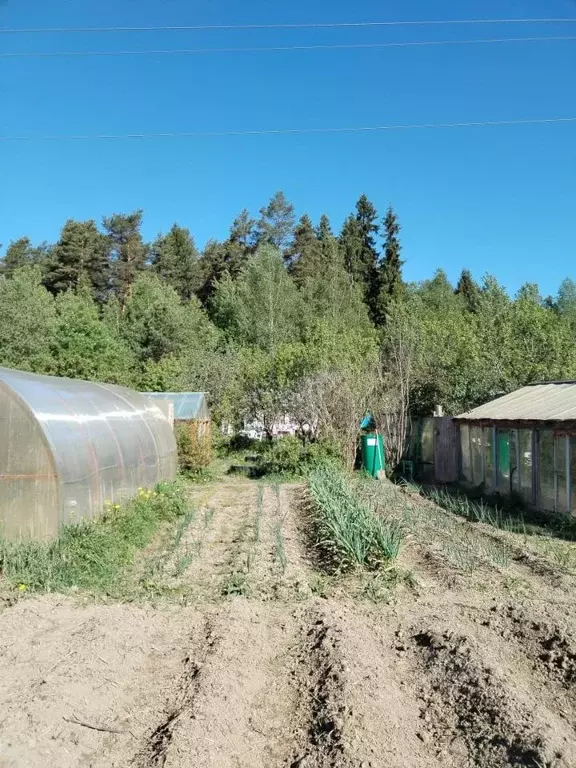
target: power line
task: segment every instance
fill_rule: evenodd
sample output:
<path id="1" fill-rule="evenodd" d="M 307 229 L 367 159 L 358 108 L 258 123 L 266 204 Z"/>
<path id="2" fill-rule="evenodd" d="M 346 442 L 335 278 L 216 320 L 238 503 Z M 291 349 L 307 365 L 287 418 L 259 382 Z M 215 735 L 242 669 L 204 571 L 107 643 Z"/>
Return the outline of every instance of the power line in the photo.
<path id="1" fill-rule="evenodd" d="M 196 138 L 217 137 L 304 134 L 316 134 L 365 133 L 402 130 L 509 126 L 561 123 L 576 123 L 576 116 L 572 117 L 546 118 L 534 118 L 510 120 L 477 121 L 450 123 L 430 123 L 396 124 L 362 127 L 302 128 L 212 131 L 173 132 L 78 135 L 0 136 L 0 141 L 10 142 L 31 141 L 81 141 L 104 140 L 162 139 Z"/>
<path id="2" fill-rule="evenodd" d="M 524 18 L 429 20 L 370 21 L 356 22 L 283 23 L 223 25 L 182 25 L 178 26 L 104 27 L 5 28 L 0 30 L 1 34 L 81 33 L 135 32 L 188 31 L 216 31 L 294 29 L 349 28 L 412 26 L 469 25 L 504 24 L 572 23 L 576 23 L 576 17 L 572 18 Z"/>
<path id="3" fill-rule="evenodd" d="M 544 36 L 540 37 L 494 38 L 466 40 L 416 41 L 357 44 L 325 44 L 258 47 L 234 47 L 212 48 L 174 49 L 130 50 L 110 51 L 74 51 L 0 53 L 0 58 L 42 58 L 65 57 L 100 57 L 158 55 L 189 55 L 235 53 L 290 52 L 303 51 L 352 50 L 439 46 L 534 42 L 548 42 L 571 41 L 576 40 L 576 36 Z"/>

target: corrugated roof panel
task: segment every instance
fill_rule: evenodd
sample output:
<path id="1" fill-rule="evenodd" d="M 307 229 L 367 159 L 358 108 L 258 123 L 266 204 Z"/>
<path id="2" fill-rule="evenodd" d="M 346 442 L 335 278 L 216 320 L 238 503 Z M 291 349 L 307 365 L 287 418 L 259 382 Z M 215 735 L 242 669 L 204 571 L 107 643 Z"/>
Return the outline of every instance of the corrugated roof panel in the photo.
<path id="1" fill-rule="evenodd" d="M 211 419 L 206 399 L 205 393 L 195 392 L 172 393 L 168 392 L 145 393 L 148 397 L 158 400 L 167 400 L 172 402 L 174 406 L 174 420 Z"/>
<path id="2" fill-rule="evenodd" d="M 457 419 L 476 420 L 539 421 L 563 421 L 576 420 L 576 384 L 572 382 L 560 382 L 556 383 L 545 383 L 527 386 L 469 411 L 458 416 Z"/>

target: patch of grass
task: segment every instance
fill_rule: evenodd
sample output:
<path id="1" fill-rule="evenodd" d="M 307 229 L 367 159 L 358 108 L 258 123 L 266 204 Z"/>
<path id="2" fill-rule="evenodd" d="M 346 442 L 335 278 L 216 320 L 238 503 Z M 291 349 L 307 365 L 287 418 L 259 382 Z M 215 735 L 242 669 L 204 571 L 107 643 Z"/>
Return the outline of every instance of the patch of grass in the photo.
<path id="1" fill-rule="evenodd" d="M 98 519 L 64 527 L 59 537 L 51 543 L 33 542 L 16 543 L 0 540 L 0 570 L 6 582 L 22 591 L 65 591 L 71 589 L 83 589 L 94 593 L 115 594 L 122 590 L 122 577 L 138 551 L 148 545 L 161 524 L 167 522 L 175 522 L 186 515 L 187 505 L 180 482 L 162 482 L 152 490 L 141 490 L 136 497 L 123 506 L 108 504 L 104 514 Z"/>
<path id="2" fill-rule="evenodd" d="M 513 597 L 520 597 L 531 593 L 532 587 L 529 581 L 519 576 L 508 576 L 503 581 L 503 588 L 509 592 Z"/>
<path id="3" fill-rule="evenodd" d="M 248 585 L 245 573 L 237 571 L 231 573 L 224 583 L 222 589 L 222 594 L 227 597 L 240 596 L 247 596 L 249 592 Z"/>
<path id="4" fill-rule="evenodd" d="M 354 489 L 348 482 L 344 472 L 334 467 L 322 466 L 310 473 L 308 482 L 309 494 L 315 515 L 317 544 L 322 548 L 339 571 L 357 565 L 371 567 L 378 567 L 396 558 L 403 540 L 403 530 L 397 521 L 384 519 L 360 501 Z"/>
<path id="5" fill-rule="evenodd" d="M 173 576 L 175 577 L 180 577 L 186 570 L 193 561 L 195 556 L 193 552 L 187 551 L 179 557 L 175 565 Z"/>
<path id="6" fill-rule="evenodd" d="M 260 528 L 263 512 L 263 503 L 264 487 L 261 485 L 259 485 L 257 493 L 256 514 L 254 519 L 253 530 L 253 542 L 255 543 L 259 542 L 260 538 Z"/>
<path id="7" fill-rule="evenodd" d="M 355 484 L 362 501 L 386 519 L 396 520 L 407 530 L 412 532 L 422 542 L 439 550 L 450 564 L 462 571 L 471 573 L 483 562 L 498 568 L 507 568 L 514 557 L 512 548 L 502 541 L 497 540 L 469 522 L 487 522 L 491 520 L 493 525 L 498 519 L 496 512 L 486 504 L 475 502 L 465 497 L 456 498 L 436 489 L 425 494 L 427 500 L 416 498 L 425 493 L 415 484 L 401 483 L 403 494 L 393 485 L 386 486 L 372 479 L 358 479 Z M 502 517 L 499 527 L 504 527 L 505 522 Z"/>
<path id="8" fill-rule="evenodd" d="M 283 521 L 281 518 L 277 524 L 275 539 L 275 561 L 278 563 L 281 573 L 284 574 L 287 566 L 287 559 L 284 545 L 283 526 Z"/>

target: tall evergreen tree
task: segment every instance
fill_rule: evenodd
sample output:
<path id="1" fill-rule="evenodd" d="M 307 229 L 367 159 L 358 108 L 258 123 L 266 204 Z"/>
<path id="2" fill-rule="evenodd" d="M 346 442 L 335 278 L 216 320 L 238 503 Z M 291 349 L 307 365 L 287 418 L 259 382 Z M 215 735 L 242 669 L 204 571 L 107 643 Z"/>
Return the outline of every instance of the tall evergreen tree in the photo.
<path id="1" fill-rule="evenodd" d="M 400 226 L 397 215 L 390 206 L 384 220 L 384 230 L 385 236 L 383 260 L 380 267 L 379 290 L 378 323 L 383 323 L 387 309 L 391 302 L 399 298 L 403 290 L 402 267 L 404 263 L 400 257 L 401 251 L 401 245 L 399 240 Z"/>
<path id="2" fill-rule="evenodd" d="M 285 261 L 297 284 L 302 284 L 307 277 L 318 274 L 322 268 L 322 256 L 321 243 L 317 236 L 311 220 L 306 213 L 300 219 L 295 229 L 293 239 L 284 255 Z"/>
<path id="3" fill-rule="evenodd" d="M 151 248 L 151 260 L 154 271 L 165 281 L 174 288 L 182 299 L 187 300 L 191 298 L 194 292 L 194 283 L 199 255 L 192 237 L 188 229 L 180 227 L 175 222 L 167 235 L 157 237 Z"/>
<path id="4" fill-rule="evenodd" d="M 348 217 L 344 224 L 340 238 L 347 269 L 353 282 L 361 286 L 367 304 L 373 317 L 377 314 L 379 295 L 379 274 L 378 269 L 379 259 L 376 247 L 376 240 L 379 230 L 377 222 L 378 215 L 376 209 L 366 195 L 362 195 L 356 203 L 356 214 Z"/>
<path id="5" fill-rule="evenodd" d="M 230 230 L 229 241 L 241 245 L 248 253 L 255 249 L 257 238 L 256 222 L 250 215 L 248 209 L 243 209 L 233 222 Z"/>
<path id="6" fill-rule="evenodd" d="M 320 218 L 319 224 L 316 230 L 317 237 L 321 242 L 329 238 L 333 237 L 333 233 L 329 219 L 325 214 L 322 214 Z"/>
<path id="7" fill-rule="evenodd" d="M 0 263 L 0 274 L 8 277 L 12 275 L 15 270 L 23 267 L 39 265 L 42 269 L 49 252 L 49 247 L 45 243 L 38 247 L 33 246 L 28 237 L 22 237 L 8 245 L 6 253 Z"/>
<path id="8" fill-rule="evenodd" d="M 294 226 L 294 208 L 288 201 L 282 191 L 278 191 L 271 199 L 267 206 L 260 209 L 260 218 L 258 222 L 258 240 L 259 244 L 269 244 L 281 250 L 286 248 L 290 240 Z"/>
<path id="9" fill-rule="evenodd" d="M 80 221 L 68 220 L 62 230 L 58 241 L 52 250 L 47 265 L 44 283 L 54 294 L 68 290 L 75 290 L 83 281 L 92 287 L 94 297 L 101 301 L 105 299 L 110 286 L 110 244 L 108 238 L 99 232 L 94 220 Z"/>
<path id="10" fill-rule="evenodd" d="M 115 214 L 104 218 L 103 225 L 107 232 L 111 247 L 113 262 L 113 279 L 115 291 L 119 298 L 122 312 L 131 293 L 133 285 L 139 273 L 146 268 L 146 262 L 148 250 L 142 239 L 141 228 L 143 213 L 140 209 L 130 214 Z"/>
<path id="11" fill-rule="evenodd" d="M 255 251 L 258 237 L 256 223 L 245 208 L 234 220 L 231 227 L 228 239 L 223 242 L 212 240 L 208 242 L 198 264 L 196 293 L 205 307 L 209 305 L 214 294 L 216 283 L 227 274 L 234 279 L 240 274 Z"/>
<path id="12" fill-rule="evenodd" d="M 471 272 L 467 269 L 463 269 L 459 278 L 455 291 L 456 295 L 460 295 L 468 312 L 477 312 L 479 305 L 480 291 L 479 287 L 473 278 Z"/>

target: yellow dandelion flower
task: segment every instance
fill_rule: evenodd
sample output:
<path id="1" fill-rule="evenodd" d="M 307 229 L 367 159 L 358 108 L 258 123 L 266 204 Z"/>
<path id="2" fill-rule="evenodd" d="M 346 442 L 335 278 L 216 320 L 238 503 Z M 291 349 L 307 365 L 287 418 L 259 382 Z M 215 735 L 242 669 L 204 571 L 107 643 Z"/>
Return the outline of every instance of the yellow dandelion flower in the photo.
<path id="1" fill-rule="evenodd" d="M 19 591 L 23 592 L 27 590 L 27 586 L 24 584 L 19 584 L 18 589 Z"/>

